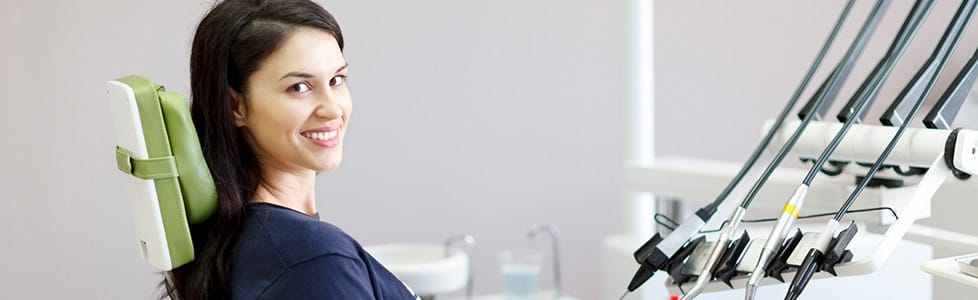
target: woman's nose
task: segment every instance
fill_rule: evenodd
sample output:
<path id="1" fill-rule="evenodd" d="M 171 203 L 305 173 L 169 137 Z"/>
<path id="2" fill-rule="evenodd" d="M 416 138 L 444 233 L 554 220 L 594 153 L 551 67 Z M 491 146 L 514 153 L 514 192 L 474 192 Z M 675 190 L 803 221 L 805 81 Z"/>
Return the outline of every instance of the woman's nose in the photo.
<path id="1" fill-rule="evenodd" d="M 332 101 L 321 101 L 316 108 L 314 116 L 327 119 L 335 119 L 343 117 L 343 111 L 341 107 L 336 103 Z"/>

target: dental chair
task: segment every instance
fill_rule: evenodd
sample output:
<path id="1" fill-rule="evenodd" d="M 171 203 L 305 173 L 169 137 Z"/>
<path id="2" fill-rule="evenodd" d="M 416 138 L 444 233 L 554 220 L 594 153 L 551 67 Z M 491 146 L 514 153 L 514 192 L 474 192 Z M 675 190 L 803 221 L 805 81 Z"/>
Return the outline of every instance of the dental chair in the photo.
<path id="1" fill-rule="evenodd" d="M 115 151 L 117 168 L 124 173 L 129 202 L 135 222 L 139 250 L 142 258 L 163 271 L 168 271 L 194 260 L 194 249 L 190 232 L 190 224 L 201 224 L 214 214 L 217 208 L 216 189 L 202 152 L 190 114 L 188 102 L 181 94 L 166 91 L 163 86 L 154 84 L 148 79 L 134 74 L 107 82 L 107 89 L 117 140 Z"/>

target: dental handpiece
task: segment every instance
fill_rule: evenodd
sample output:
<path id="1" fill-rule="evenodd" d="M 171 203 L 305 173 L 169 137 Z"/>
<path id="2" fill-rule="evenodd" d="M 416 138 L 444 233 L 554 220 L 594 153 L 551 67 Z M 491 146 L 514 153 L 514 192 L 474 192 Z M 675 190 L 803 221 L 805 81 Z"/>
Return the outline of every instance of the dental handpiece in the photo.
<path id="1" fill-rule="evenodd" d="M 635 290 L 639 287 L 658 271 L 663 269 L 676 252 L 701 230 L 717 211 L 718 207 L 728 199 L 734 189 L 757 162 L 772 140 L 776 129 L 780 127 L 792 110 L 824 59 L 829 49 L 835 40 L 853 5 L 855 0 L 849 0 L 837 19 L 832 29 L 793 95 L 778 116 L 772 130 L 768 132 L 742 167 L 738 173 L 712 203 L 696 211 L 694 215 L 687 218 L 670 234 L 664 238 L 657 234 L 635 251 L 634 257 L 640 266 L 626 288 L 630 292 Z M 813 114 L 818 110 L 812 109 Z"/>
<path id="2" fill-rule="evenodd" d="M 772 229 L 772 233 L 766 241 L 761 253 L 760 258 L 751 273 L 746 287 L 747 299 L 752 299 L 756 292 L 756 288 L 765 274 L 765 269 L 772 259 L 772 255 L 779 250 L 788 232 L 799 215 L 799 208 L 802 204 L 807 193 L 808 185 L 802 184 L 796 190 L 790 200 L 786 203 L 776 224 Z"/>
<path id="3" fill-rule="evenodd" d="M 712 278 L 713 268 L 730 241 L 730 232 L 738 228 L 746 210 L 755 196 L 800 137 L 813 118 L 817 115 L 816 111 L 823 105 L 829 105 L 835 99 L 827 99 L 830 93 L 824 93 L 818 97 L 812 109 L 813 113 L 807 114 L 802 122 L 789 139 L 781 148 L 762 174 L 754 184 L 749 193 L 742 202 L 740 206 L 728 220 L 727 234 L 720 237 L 710 250 L 711 256 L 708 262 L 700 273 L 695 284 L 684 299 L 692 299 L 702 291 Z M 877 27 L 889 4 L 889 0 L 879 0 L 842 59 L 837 70 L 845 70 L 852 67 L 858 57 L 863 51 L 870 37 Z M 826 85 L 827 90 L 832 90 L 835 86 L 844 82 L 848 71 L 832 72 Z"/>
<path id="4" fill-rule="evenodd" d="M 845 123 L 811 168 L 802 183 L 785 205 L 784 209 L 775 226 L 769 234 L 756 265 L 750 275 L 746 288 L 745 299 L 753 299 L 760 281 L 766 274 L 765 270 L 774 258 L 770 257 L 777 253 L 794 223 L 797 219 L 804 202 L 805 195 L 815 176 L 837 147 L 853 124 L 859 120 L 859 115 L 865 111 L 876 95 L 885 78 L 889 76 L 895 62 L 902 54 L 925 15 L 933 4 L 928 1 L 922 6 L 919 0 L 910 12 L 887 53 L 867 80 L 863 87 L 853 98 L 855 105 L 854 110 L 849 111 Z"/>
<path id="5" fill-rule="evenodd" d="M 839 224 L 838 220 L 833 219 L 829 220 L 813 246 L 806 255 L 805 259 L 800 266 L 789 287 L 786 298 L 790 299 L 794 299 L 798 297 L 813 274 L 819 270 L 824 262 L 825 257 L 824 255 L 833 239 Z"/>
<path id="6" fill-rule="evenodd" d="M 738 207 L 734 212 L 732 219 L 737 221 L 729 223 L 725 222 L 722 226 L 718 241 L 711 251 L 706 264 L 696 280 L 694 287 L 683 296 L 681 300 L 693 299 L 700 294 L 707 283 L 712 280 L 712 271 L 720 261 L 724 251 L 729 245 L 733 230 L 739 227 L 739 223 L 746 211 L 745 209 Z"/>

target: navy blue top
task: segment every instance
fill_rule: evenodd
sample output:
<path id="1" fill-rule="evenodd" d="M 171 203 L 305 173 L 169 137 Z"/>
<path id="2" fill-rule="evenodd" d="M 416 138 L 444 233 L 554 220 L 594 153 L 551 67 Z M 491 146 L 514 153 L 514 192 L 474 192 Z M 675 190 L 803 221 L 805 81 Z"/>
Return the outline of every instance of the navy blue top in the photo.
<path id="1" fill-rule="evenodd" d="M 339 228 L 319 220 L 318 215 L 313 217 L 285 207 L 264 203 L 249 204 L 242 231 L 236 246 L 237 251 L 233 261 L 231 279 L 232 299 L 417 299 L 413 294 L 392 274 L 372 257 L 353 239 Z"/>

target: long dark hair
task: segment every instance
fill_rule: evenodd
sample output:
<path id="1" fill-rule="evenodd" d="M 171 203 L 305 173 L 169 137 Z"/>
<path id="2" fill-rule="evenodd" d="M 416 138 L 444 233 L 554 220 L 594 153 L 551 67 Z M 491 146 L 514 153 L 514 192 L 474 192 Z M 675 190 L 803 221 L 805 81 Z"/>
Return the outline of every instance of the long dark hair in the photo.
<path id="1" fill-rule="evenodd" d="M 320 28 L 334 36 L 342 51 L 344 43 L 340 28 L 332 15 L 314 2 L 306 0 L 230 0 L 218 3 L 203 19 L 196 29 L 190 58 L 191 92 L 191 113 L 206 161 L 216 185 L 219 203 L 217 213 L 206 222 L 190 227 L 196 256 L 192 262 L 164 273 L 165 278 L 159 285 L 166 288 L 160 299 L 167 297 L 184 300 L 230 298 L 230 277 L 235 246 L 245 215 L 247 205 L 253 196 L 260 178 L 260 170 L 255 156 L 243 138 L 242 131 L 234 125 L 233 116 L 234 105 L 229 88 L 246 95 L 248 88 L 248 79 L 260 65 L 296 27 Z"/>

